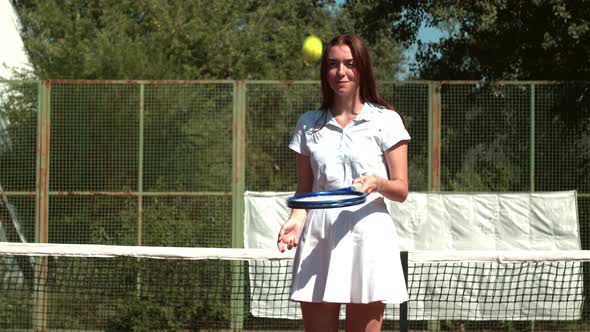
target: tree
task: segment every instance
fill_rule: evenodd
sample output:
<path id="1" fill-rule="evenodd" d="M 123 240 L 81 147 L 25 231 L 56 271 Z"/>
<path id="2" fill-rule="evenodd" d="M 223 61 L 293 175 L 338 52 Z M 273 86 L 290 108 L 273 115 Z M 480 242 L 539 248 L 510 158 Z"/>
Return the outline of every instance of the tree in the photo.
<path id="1" fill-rule="evenodd" d="M 552 80 L 564 82 L 558 85 L 537 87 L 536 92 L 536 129 L 535 146 L 527 146 L 528 138 L 521 135 L 528 129 L 516 127 L 532 120 L 526 116 L 531 92 L 528 86 L 521 86 L 521 92 L 505 87 L 484 83 L 474 89 L 477 96 L 465 100 L 462 115 L 457 114 L 457 119 L 446 117 L 447 131 L 455 136 L 442 138 L 451 143 L 454 137 L 469 137 L 472 146 L 462 153 L 461 164 L 446 163 L 447 169 L 461 169 L 460 173 L 449 174 L 451 189 L 472 190 L 474 185 L 482 190 L 497 190 L 500 183 L 512 190 L 528 189 L 522 179 L 529 176 L 525 149 L 536 149 L 536 190 L 587 189 L 588 178 L 583 171 L 589 163 L 587 138 L 590 134 L 588 101 L 590 94 L 587 82 L 574 82 L 588 80 L 590 74 L 590 1 L 557 0 L 553 1 L 514 1 L 480 0 L 472 2 L 459 2 L 454 6 L 445 6 L 442 2 L 424 1 L 421 7 L 407 7 L 410 12 L 422 14 L 427 25 L 441 27 L 448 32 L 446 37 L 436 43 L 419 45 L 416 73 L 420 78 L 438 80 L 469 79 L 491 82 L 499 80 Z M 501 106 L 486 110 L 486 114 L 495 114 L 496 118 L 489 122 L 488 130 L 477 130 L 465 125 L 467 120 L 483 114 L 477 106 L 477 98 L 487 98 Z M 470 163 L 469 152 L 478 155 L 479 165 L 487 157 L 494 161 L 483 167 Z M 487 186 L 477 179 L 488 179 Z M 575 169 L 569 165 L 581 165 Z M 518 146 L 512 142 L 522 142 Z"/>
<path id="2" fill-rule="evenodd" d="M 438 42 L 430 44 L 420 44 L 417 56 L 418 65 L 415 69 L 420 77 L 424 79 L 549 80 L 569 81 L 574 80 L 586 80 L 590 75 L 590 4 L 588 0 L 576 1 L 563 0 L 547 1 L 541 0 L 529 1 L 479 0 L 471 2 L 458 2 L 453 7 L 438 1 L 426 1 L 423 8 L 409 8 L 410 11 L 428 12 L 426 25 L 442 27 L 448 31 L 448 36 Z"/>
<path id="3" fill-rule="evenodd" d="M 43 2 L 12 0 L 22 20 L 24 45 L 39 78 L 81 79 L 318 79 L 317 67 L 306 64 L 300 54 L 302 39 L 309 34 L 316 34 L 325 40 L 338 33 L 348 29 L 344 12 L 331 0 L 279 1 L 240 0 L 236 1 L 153 1 L 113 0 L 99 1 L 52 0 Z M 387 63 L 392 78 L 399 57 L 386 38 L 374 39 L 381 63 Z"/>
<path id="4" fill-rule="evenodd" d="M 407 47 L 418 42 L 417 65 L 411 69 L 417 78 L 436 80 L 468 79 L 507 80 L 587 80 L 590 74 L 590 1 L 554 0 L 515 1 L 497 0 L 455 1 L 451 6 L 448 2 L 428 0 L 402 1 L 348 0 L 344 6 L 354 19 L 353 24 L 371 40 L 380 34 L 380 27 L 388 27 L 390 36 L 399 44 Z M 420 26 L 438 28 L 446 32 L 446 37 L 435 43 L 422 43 L 417 39 Z"/>
<path id="5" fill-rule="evenodd" d="M 411 69 L 416 78 L 430 80 L 478 80 L 481 84 L 458 86 L 444 86 L 442 91 L 443 123 L 443 189 L 448 190 L 527 190 L 530 176 L 528 154 L 529 149 L 536 149 L 536 189 L 541 190 L 556 190 L 587 187 L 588 180 L 584 172 L 590 163 L 588 156 L 589 103 L 590 91 L 587 83 L 572 83 L 590 78 L 590 1 L 546 0 L 526 1 L 482 0 L 453 3 L 429 0 L 401 1 L 350 0 L 345 5 L 357 18 L 354 22 L 365 28 L 368 35 L 375 35 L 375 26 L 389 26 L 395 42 L 408 46 L 414 42 L 418 43 L 417 65 Z M 502 86 L 492 83 L 499 80 L 547 80 L 564 81 L 561 85 L 537 87 L 535 104 L 536 112 L 536 146 L 529 146 L 528 132 L 531 92 L 529 85 Z M 424 44 L 416 39 L 420 26 L 440 28 L 447 35 L 438 42 Z M 579 171 L 562 172 L 569 165 L 579 165 Z M 563 146 L 563 140 L 572 143 Z"/>
<path id="6" fill-rule="evenodd" d="M 56 0 L 42 1 L 12 0 L 21 18 L 23 39 L 36 76 L 41 79 L 132 79 L 136 80 L 227 79 L 319 79 L 318 64 L 306 64 L 301 57 L 301 41 L 309 34 L 319 35 L 324 41 L 341 31 L 350 31 L 350 22 L 345 10 L 331 0 L 279 1 L 240 0 L 234 1 L 194 1 L 116 0 L 94 1 Z M 167 85 L 149 84 L 145 86 L 143 191 L 195 191 L 206 192 L 231 190 L 232 84 Z M 85 85 L 54 84 L 51 89 L 51 164 L 50 189 L 61 191 L 135 191 L 138 187 L 138 159 L 139 85 L 129 84 Z M 311 92 L 301 93 L 272 94 L 267 84 L 255 98 L 250 97 L 247 107 L 249 123 L 256 125 L 257 116 L 264 117 L 264 128 L 253 127 L 247 132 L 273 138 L 248 147 L 249 162 L 261 161 L 249 167 L 250 183 L 284 190 L 294 182 L 286 168 L 294 164 L 288 160 L 277 160 L 276 148 L 284 149 L 298 112 L 316 107 L 320 101 Z M 49 234 L 53 241 L 72 241 L 86 243 L 132 244 L 137 238 L 133 229 L 137 206 L 100 197 L 78 199 L 76 211 L 65 208 L 72 200 L 54 201 L 54 220 L 65 228 L 76 228 L 77 239 L 62 239 L 63 234 L 54 231 Z M 230 245 L 208 237 L 206 231 L 190 239 L 179 239 L 174 227 L 183 227 L 185 221 L 211 218 L 212 212 L 208 209 L 191 210 L 188 200 L 162 200 L 157 203 L 146 198 L 145 219 L 166 214 L 160 211 L 179 211 L 179 214 L 167 214 L 171 225 L 169 233 L 149 229 L 150 222 L 144 224 L 144 243 L 168 245 Z M 386 79 L 394 76 L 400 56 L 385 38 L 371 39 L 379 56 L 378 65 L 387 70 Z M 230 228 L 231 211 L 225 210 L 215 220 L 219 231 Z M 202 204 L 226 204 L 227 199 L 214 197 Z M 131 222 L 111 227 L 111 221 L 122 217 Z M 19 160 L 14 151 L 1 157 L 11 160 Z M 120 235 L 122 226 L 130 227 L 127 236 Z M 175 238 L 175 242 L 165 241 L 168 237 Z M 29 109 L 14 107 L 24 113 Z M 271 170 L 271 175 L 258 170 Z M 320 96 L 316 85 L 312 90 Z M 257 90 L 251 83 L 250 91 Z M 37 104 L 33 95 L 31 104 Z"/>

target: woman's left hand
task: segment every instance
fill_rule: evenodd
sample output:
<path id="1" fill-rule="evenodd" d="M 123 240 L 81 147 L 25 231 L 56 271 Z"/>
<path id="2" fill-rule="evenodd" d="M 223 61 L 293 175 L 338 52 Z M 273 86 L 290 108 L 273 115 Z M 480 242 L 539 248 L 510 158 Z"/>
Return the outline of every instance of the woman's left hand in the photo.
<path id="1" fill-rule="evenodd" d="M 379 192 L 381 185 L 382 178 L 378 176 L 368 175 L 364 176 L 361 176 L 357 178 L 355 178 L 352 182 L 352 184 L 356 184 L 358 183 L 362 184 L 362 186 L 361 191 L 368 194 L 375 192 Z"/>

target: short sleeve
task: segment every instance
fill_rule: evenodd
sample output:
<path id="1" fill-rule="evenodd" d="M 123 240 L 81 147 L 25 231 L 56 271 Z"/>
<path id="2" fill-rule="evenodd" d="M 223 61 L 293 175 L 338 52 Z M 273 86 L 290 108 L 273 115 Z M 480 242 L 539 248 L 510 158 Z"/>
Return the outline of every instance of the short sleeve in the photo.
<path id="1" fill-rule="evenodd" d="M 388 110 L 383 112 L 383 118 L 380 124 L 381 146 L 382 150 L 384 151 L 403 141 L 409 141 L 411 138 L 403 123 L 401 116 L 395 111 Z"/>
<path id="2" fill-rule="evenodd" d="M 299 119 L 295 128 L 295 130 L 292 136 L 289 144 L 289 148 L 296 152 L 300 154 L 306 155 L 310 154 L 305 137 L 305 130 L 307 126 L 306 123 L 307 116 L 304 113 Z"/>

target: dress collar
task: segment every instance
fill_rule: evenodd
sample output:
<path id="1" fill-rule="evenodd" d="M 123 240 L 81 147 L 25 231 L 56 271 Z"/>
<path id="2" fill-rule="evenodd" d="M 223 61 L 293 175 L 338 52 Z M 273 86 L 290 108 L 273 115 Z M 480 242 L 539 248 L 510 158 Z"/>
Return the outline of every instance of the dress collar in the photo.
<path id="1" fill-rule="evenodd" d="M 368 102 L 365 102 L 356 118 L 351 121 L 351 123 L 356 124 L 360 123 L 374 120 L 377 114 L 377 108 L 372 104 Z M 326 123 L 340 128 L 340 126 L 335 119 L 332 113 L 329 110 L 327 113 L 327 119 Z"/>
<path id="2" fill-rule="evenodd" d="M 370 121 L 375 119 L 377 109 L 374 105 L 368 102 L 365 102 L 360 112 L 357 116 L 353 121 L 357 122 L 361 122 Z"/>

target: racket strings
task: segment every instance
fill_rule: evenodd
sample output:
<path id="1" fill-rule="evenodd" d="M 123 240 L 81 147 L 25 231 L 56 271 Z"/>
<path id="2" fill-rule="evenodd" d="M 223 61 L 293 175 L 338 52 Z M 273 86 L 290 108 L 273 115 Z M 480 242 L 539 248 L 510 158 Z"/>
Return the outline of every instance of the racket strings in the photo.
<path id="1" fill-rule="evenodd" d="M 350 195 L 346 195 L 342 194 L 344 195 L 339 195 L 319 196 L 303 197 L 294 199 L 294 201 L 301 202 L 317 202 L 326 201 L 327 197 L 330 200 L 340 200 L 349 199 L 357 197 L 361 197 L 362 196 Z"/>
<path id="2" fill-rule="evenodd" d="M 315 192 L 300 194 L 290 197 L 287 201 L 287 206 L 291 208 L 319 209 L 330 208 L 334 208 L 350 206 L 361 204 L 366 201 L 366 194 L 362 192 L 355 190 L 356 188 L 351 187 L 325 192 Z"/>

